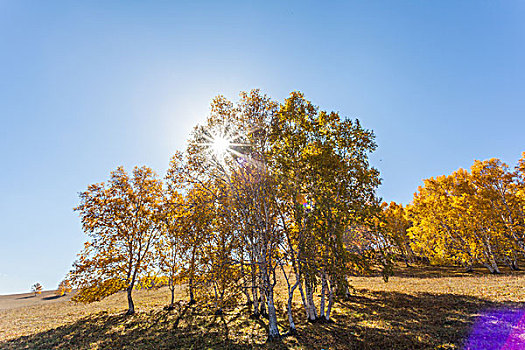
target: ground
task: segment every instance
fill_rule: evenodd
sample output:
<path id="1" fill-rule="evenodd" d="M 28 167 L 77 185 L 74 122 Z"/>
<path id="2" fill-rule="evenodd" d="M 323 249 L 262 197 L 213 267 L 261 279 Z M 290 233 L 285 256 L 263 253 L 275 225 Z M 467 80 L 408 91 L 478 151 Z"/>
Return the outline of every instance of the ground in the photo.
<path id="1" fill-rule="evenodd" d="M 124 294 L 117 294 L 99 302 L 85 305 L 70 302 L 68 296 L 57 298 L 50 291 L 35 297 L 30 294 L 0 296 L 0 349 L 113 349 L 117 348 L 142 349 L 180 348 L 185 349 L 459 349 L 525 349 L 525 273 L 490 275 L 478 269 L 471 275 L 453 267 L 422 267 L 398 268 L 387 284 L 379 277 L 353 277 L 349 280 L 355 289 L 349 299 L 338 301 L 335 306 L 332 323 L 306 323 L 298 294 L 295 304 L 295 312 L 298 334 L 270 344 L 265 343 L 266 319 L 249 319 L 247 307 L 229 309 L 222 315 L 185 304 L 187 297 L 182 289 L 176 291 L 181 303 L 172 312 L 164 309 L 170 297 L 167 289 L 135 291 L 137 314 L 128 317 L 124 315 L 127 303 Z M 283 335 L 287 325 L 284 300 L 277 300 L 279 322 Z"/>

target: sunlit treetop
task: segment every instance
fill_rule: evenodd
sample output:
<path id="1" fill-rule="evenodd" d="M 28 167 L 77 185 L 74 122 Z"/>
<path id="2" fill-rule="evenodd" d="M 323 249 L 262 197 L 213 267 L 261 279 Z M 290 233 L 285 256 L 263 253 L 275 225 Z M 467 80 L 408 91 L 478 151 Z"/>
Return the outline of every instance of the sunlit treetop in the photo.
<path id="1" fill-rule="evenodd" d="M 232 155 L 240 157 L 247 157 L 236 149 L 242 147 L 249 147 L 249 143 L 235 142 L 242 138 L 240 132 L 231 132 L 232 126 L 227 127 L 222 127 L 222 130 L 217 131 L 217 130 L 202 128 L 202 136 L 205 141 L 203 142 L 198 142 L 197 145 L 204 147 L 211 159 L 224 165 L 226 158 Z"/>
<path id="2" fill-rule="evenodd" d="M 199 169 L 201 173 L 212 173 L 217 172 L 221 174 L 230 173 L 232 169 L 252 165 L 260 168 L 264 163 L 263 159 L 265 151 L 268 125 L 270 119 L 278 105 L 265 95 L 261 94 L 258 90 L 253 90 L 248 93 L 242 92 L 240 101 L 234 104 L 222 96 L 216 97 L 211 104 L 211 112 L 204 125 L 196 126 L 188 146 L 189 163 L 195 170 Z"/>

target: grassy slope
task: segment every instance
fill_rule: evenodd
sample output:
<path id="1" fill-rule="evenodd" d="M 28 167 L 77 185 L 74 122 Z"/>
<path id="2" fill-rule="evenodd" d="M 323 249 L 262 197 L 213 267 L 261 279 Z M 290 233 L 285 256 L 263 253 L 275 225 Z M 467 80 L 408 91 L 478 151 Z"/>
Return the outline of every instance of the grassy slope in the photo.
<path id="1" fill-rule="evenodd" d="M 0 349 L 39 348 L 43 349 L 56 348 L 64 349 L 129 348 L 240 349 L 263 348 L 294 349 L 392 349 L 461 348 L 477 315 L 488 309 L 521 307 L 525 297 L 525 274 L 493 276 L 477 271 L 475 276 L 464 274 L 453 268 L 402 268 L 385 284 L 380 277 L 354 277 L 350 280 L 356 291 L 350 299 L 336 303 L 333 316 L 335 323 L 321 324 L 305 323 L 297 292 L 296 311 L 298 335 L 285 338 L 278 344 L 264 344 L 266 320 L 252 320 L 246 317 L 248 310 L 242 307 L 226 311 L 222 316 L 189 307 L 182 303 L 178 309 L 170 312 L 162 309 L 168 302 L 168 289 L 152 291 L 137 291 L 135 295 L 137 314 L 130 317 L 123 316 L 126 307 L 125 294 L 118 294 L 97 303 L 86 305 L 70 303 L 65 299 L 51 303 L 0 310 Z M 283 301 L 278 301 L 280 323 L 284 334 L 287 323 Z M 178 291 L 178 298 L 185 299 L 184 292 Z"/>
<path id="2" fill-rule="evenodd" d="M 55 295 L 55 291 L 43 291 L 40 295 L 36 295 L 33 293 L 28 293 L 8 295 L 0 295 L 0 310 L 40 305 L 47 304 L 51 304 L 57 302 L 62 302 L 69 299 L 69 295 L 63 298 Z"/>

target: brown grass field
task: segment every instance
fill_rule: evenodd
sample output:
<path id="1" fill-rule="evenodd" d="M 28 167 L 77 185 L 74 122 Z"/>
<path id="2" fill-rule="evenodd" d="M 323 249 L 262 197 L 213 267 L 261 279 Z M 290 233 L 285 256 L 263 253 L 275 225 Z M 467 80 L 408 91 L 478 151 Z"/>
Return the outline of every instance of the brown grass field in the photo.
<path id="1" fill-rule="evenodd" d="M 332 323 L 307 323 L 296 292 L 295 310 L 298 335 L 283 338 L 280 342 L 266 344 L 265 318 L 254 320 L 247 317 L 248 311 L 245 306 L 227 310 L 219 317 L 210 311 L 181 303 L 176 310 L 168 311 L 162 308 L 168 304 L 169 294 L 167 289 L 135 291 L 137 314 L 125 317 L 126 304 L 125 294 L 114 295 L 100 302 L 85 305 L 70 302 L 68 297 L 55 298 L 50 291 L 36 297 L 26 294 L 0 296 L 0 349 L 251 349 L 459 349 L 463 348 L 477 318 L 488 310 L 520 310 L 525 308 L 525 272 L 492 276 L 479 269 L 472 274 L 462 273 L 460 269 L 451 267 L 413 267 L 399 268 L 387 284 L 379 277 L 353 277 L 349 280 L 355 289 L 351 298 L 336 302 Z M 284 300 L 277 300 L 279 321 L 284 335 L 287 325 Z M 177 298 L 187 300 L 184 290 L 178 290 Z M 491 338 L 486 339 L 489 349 Z M 512 324 L 502 324 L 508 329 Z"/>

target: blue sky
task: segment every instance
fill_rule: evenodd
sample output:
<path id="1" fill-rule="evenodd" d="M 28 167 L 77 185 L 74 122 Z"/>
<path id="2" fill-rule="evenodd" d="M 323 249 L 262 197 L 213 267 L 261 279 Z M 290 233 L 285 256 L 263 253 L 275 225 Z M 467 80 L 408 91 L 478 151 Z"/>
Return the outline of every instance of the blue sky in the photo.
<path id="1" fill-rule="evenodd" d="M 378 148 L 371 161 L 381 172 L 383 183 L 378 193 L 386 200 L 408 203 L 423 178 L 449 173 L 460 167 L 469 167 L 475 159 L 499 158 L 514 165 L 525 148 L 525 3 L 516 1 L 346 1 L 342 2 L 298 1 L 230 1 L 145 1 L 38 2 L 0 0 L 0 294 L 26 292 L 37 280 L 47 289 L 54 289 L 67 272 L 85 240 L 78 217 L 72 208 L 78 204 L 78 193 L 92 183 L 107 180 L 110 171 L 123 164 L 129 170 L 135 165 L 149 165 L 163 177 L 171 155 L 183 147 L 191 127 L 206 117 L 210 100 L 219 93 L 236 100 L 239 91 L 259 88 L 277 100 L 283 100 L 291 90 L 299 90 L 322 109 L 339 111 L 344 117 L 359 118 L 364 126 L 376 132 Z"/>

